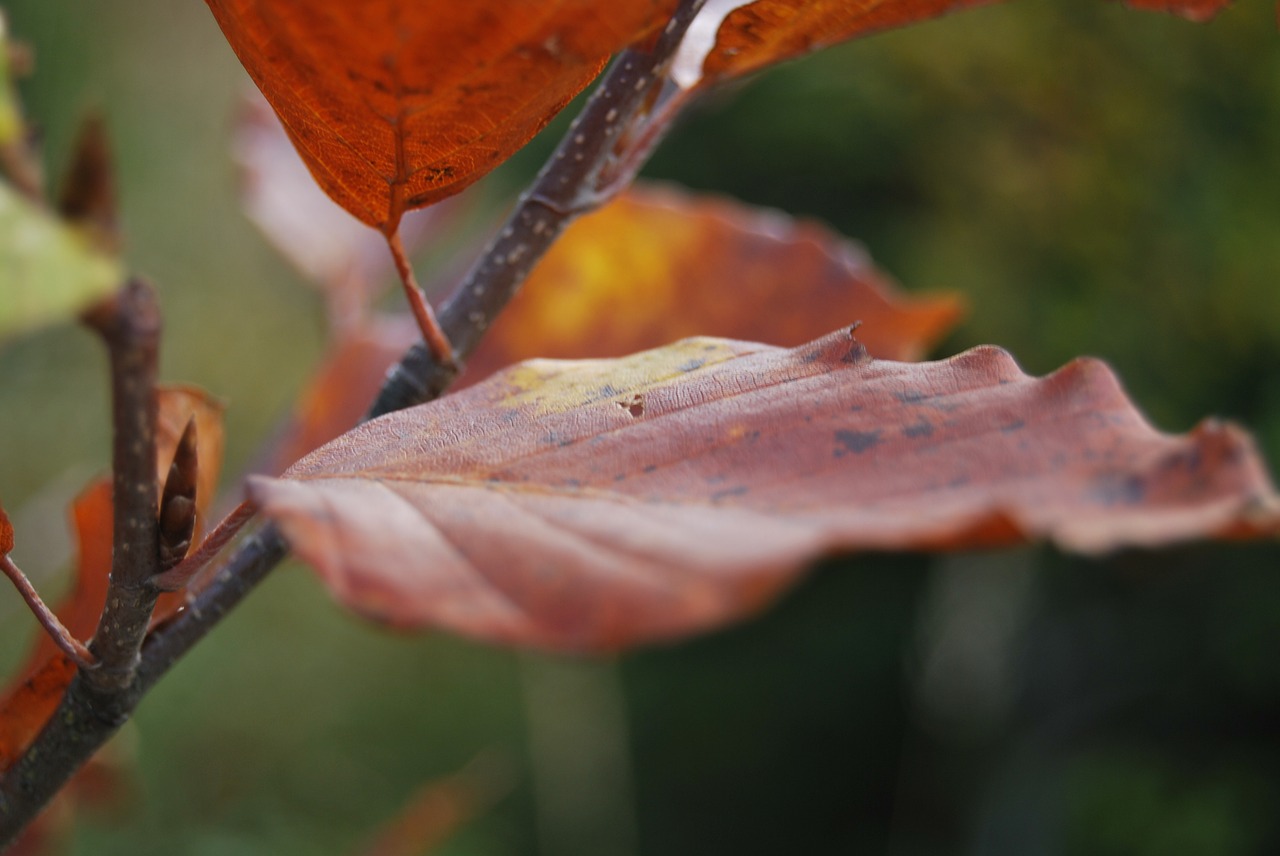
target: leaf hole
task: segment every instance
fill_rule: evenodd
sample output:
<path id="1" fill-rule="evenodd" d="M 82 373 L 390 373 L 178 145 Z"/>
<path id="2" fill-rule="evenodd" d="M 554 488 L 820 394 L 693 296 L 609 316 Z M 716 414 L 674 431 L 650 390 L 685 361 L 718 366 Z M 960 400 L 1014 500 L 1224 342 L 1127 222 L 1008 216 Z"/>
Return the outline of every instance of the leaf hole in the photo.
<path id="1" fill-rule="evenodd" d="M 618 407 L 628 412 L 631 417 L 638 418 L 644 415 L 644 398 L 642 394 L 637 393 L 627 400 L 616 402 Z"/>

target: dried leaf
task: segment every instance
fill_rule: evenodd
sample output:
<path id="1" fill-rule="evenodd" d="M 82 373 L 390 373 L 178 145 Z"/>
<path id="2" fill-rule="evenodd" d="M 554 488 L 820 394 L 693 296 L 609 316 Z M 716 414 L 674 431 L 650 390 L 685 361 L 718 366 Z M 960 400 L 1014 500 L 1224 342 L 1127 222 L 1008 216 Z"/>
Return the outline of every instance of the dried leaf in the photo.
<path id="1" fill-rule="evenodd" d="M 306 277 L 328 296 L 331 322 L 342 330 L 360 323 L 372 302 L 394 278 L 395 270 L 385 240 L 334 203 L 319 189 L 268 103 L 255 91 L 245 104 L 236 127 L 235 155 L 242 168 L 242 196 L 246 212 L 277 249 Z M 405 215 L 399 231 L 407 252 L 412 254 L 429 239 L 440 234 L 461 212 L 460 199 L 450 199 L 439 205 Z"/>
<path id="2" fill-rule="evenodd" d="M 86 639 L 93 633 L 105 599 L 111 561 L 112 526 L 111 481 L 104 477 L 91 485 L 73 502 L 72 513 L 78 546 L 77 571 L 72 589 L 55 610 L 62 623 L 76 638 Z M 0 770 L 7 768 L 35 736 L 53 711 L 76 671 L 75 665 L 65 657 L 46 634 L 39 632 L 34 650 L 20 671 L 16 680 L 0 701 Z"/>
<path id="3" fill-rule="evenodd" d="M 876 270 L 862 248 L 819 225 L 720 198 L 690 195 L 668 187 L 635 188 L 602 209 L 573 223 L 538 265 L 515 300 L 498 320 L 469 364 L 465 380 L 471 383 L 519 360 L 534 357 L 571 358 L 620 356 L 697 334 L 798 345 L 825 333 L 834 323 L 862 321 L 858 337 L 875 357 L 916 360 L 958 321 L 962 305 L 956 297 L 911 298 L 900 294 L 887 276 Z"/>
<path id="4" fill-rule="evenodd" d="M 674 0 L 566 0 L 553 4 L 494 2 L 431 4 L 406 0 L 314 0 L 206 0 L 229 43 L 279 116 L 315 179 L 331 197 L 360 220 L 390 235 L 404 212 L 453 195 L 490 171 L 528 141 L 598 73 L 609 55 L 659 26 L 674 7 Z"/>
<path id="5" fill-rule="evenodd" d="M 771 601 L 814 559 L 837 550 L 961 549 L 1044 537 L 1067 549 L 1091 553 L 1213 536 L 1233 537 L 1280 532 L 1280 502 L 1249 439 L 1235 428 L 1207 422 L 1185 437 L 1160 434 L 1143 421 L 1105 364 L 1082 359 L 1043 379 L 1029 377 L 999 348 L 978 348 L 946 361 L 918 364 L 873 360 L 845 330 L 792 350 L 727 340 L 694 339 L 615 361 L 529 361 L 456 395 L 370 422 L 302 460 L 280 479 L 252 478 L 249 494 L 344 604 L 374 619 L 401 627 L 436 627 L 503 643 L 578 650 L 609 650 L 690 633 L 750 615 Z"/>
<path id="6" fill-rule="evenodd" d="M 6 185 L 0 183 L 0 283 L 0 339 L 58 320 L 71 317 L 78 311 L 113 291 L 123 279 L 118 261 L 92 249 L 86 237 L 59 222 L 45 211 L 18 195 Z"/>

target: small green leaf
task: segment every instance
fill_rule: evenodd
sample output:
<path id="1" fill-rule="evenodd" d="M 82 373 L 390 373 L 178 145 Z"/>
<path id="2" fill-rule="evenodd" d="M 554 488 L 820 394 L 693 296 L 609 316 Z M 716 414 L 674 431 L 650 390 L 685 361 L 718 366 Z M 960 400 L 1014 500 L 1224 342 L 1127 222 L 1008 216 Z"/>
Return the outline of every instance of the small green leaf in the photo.
<path id="1" fill-rule="evenodd" d="M 0 339 L 70 316 L 98 298 L 112 292 L 123 279 L 118 260 L 91 249 L 86 238 L 59 222 L 52 215 L 20 197 L 8 186 L 0 185 Z"/>

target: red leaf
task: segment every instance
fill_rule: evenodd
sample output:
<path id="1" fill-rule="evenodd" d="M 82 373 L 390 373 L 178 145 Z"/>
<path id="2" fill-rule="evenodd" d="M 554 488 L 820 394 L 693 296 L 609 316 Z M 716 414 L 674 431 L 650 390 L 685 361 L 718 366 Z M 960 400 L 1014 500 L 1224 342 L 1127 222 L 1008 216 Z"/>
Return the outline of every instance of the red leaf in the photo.
<path id="1" fill-rule="evenodd" d="M 0 506 L 0 556 L 6 555 L 14 550 L 14 532 L 11 523 L 2 506 Z"/>
<path id="2" fill-rule="evenodd" d="M 814 558 L 836 551 L 962 548 L 1047 538 L 1067 549 L 1092 552 L 1210 537 L 1280 532 L 1280 502 L 1250 441 L 1237 429 L 1208 422 L 1186 437 L 1162 435 L 1143 421 L 1104 364 L 1082 359 L 1043 379 L 1027 377 L 1000 349 L 980 348 L 943 362 L 915 364 L 873 360 L 845 330 L 793 350 L 725 340 L 694 339 L 616 361 L 527 361 L 457 395 L 370 422 L 299 462 L 280 479 L 251 478 L 250 495 L 344 604 L 377 620 L 404 627 L 434 626 L 498 642 L 578 650 L 612 649 L 684 635 L 752 614 L 778 595 Z"/>
<path id="3" fill-rule="evenodd" d="M 697 334 L 797 345 L 819 336 L 835 323 L 863 321 L 858 336 L 874 356 L 916 360 L 958 321 L 962 303 L 953 296 L 914 298 L 901 295 L 888 277 L 874 268 L 862 247 L 818 225 L 716 197 L 690 195 L 669 187 L 636 189 L 570 226 L 532 273 L 517 298 L 498 320 L 469 364 L 466 379 L 470 383 L 519 360 L 534 357 L 571 358 L 620 356 Z"/>
<path id="4" fill-rule="evenodd" d="M 426 3 L 413 0 L 206 0 L 230 44 L 277 113 L 319 184 L 333 199 L 362 221 L 391 235 L 404 212 L 455 194 L 498 165 L 529 140 L 599 72 L 608 56 L 658 27 L 675 7 L 674 0 L 564 0 L 555 4 L 498 2 Z"/>

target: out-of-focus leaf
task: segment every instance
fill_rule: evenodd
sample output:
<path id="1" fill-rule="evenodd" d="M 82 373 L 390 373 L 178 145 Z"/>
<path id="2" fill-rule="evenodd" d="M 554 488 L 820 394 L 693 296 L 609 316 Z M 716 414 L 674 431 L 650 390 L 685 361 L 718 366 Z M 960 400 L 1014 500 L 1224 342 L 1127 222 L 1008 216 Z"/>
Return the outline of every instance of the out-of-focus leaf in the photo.
<path id="1" fill-rule="evenodd" d="M 1195 21 L 1203 21 L 1208 20 L 1230 4 L 1233 0 L 1122 0 L 1126 5 L 1138 9 L 1144 9 L 1171 13 L 1179 15 Z"/>
<path id="2" fill-rule="evenodd" d="M 8 185 L 0 185 L 0 339 L 73 315 L 96 299 L 113 291 L 123 279 L 117 260 L 91 249 L 86 238 L 59 222 L 48 213 L 19 196 Z"/>
<path id="3" fill-rule="evenodd" d="M 572 358 L 620 356 L 694 335 L 711 335 L 794 346 L 824 334 L 834 323 L 863 321 L 857 336 L 875 357 L 917 360 L 960 318 L 961 302 L 953 296 L 913 298 L 900 294 L 887 276 L 875 269 L 863 248 L 816 224 L 719 198 L 689 195 L 668 187 L 634 190 L 571 225 L 535 269 L 518 296 L 498 320 L 470 362 L 465 380 L 470 383 L 524 358 Z"/>
<path id="4" fill-rule="evenodd" d="M 242 197 L 246 212 L 272 243 L 305 277 L 325 292 L 334 326 L 345 330 L 362 320 L 370 304 L 394 278 L 395 270 L 385 240 L 342 209 L 319 189 L 268 103 L 256 91 L 246 101 L 237 123 L 234 152 L 242 170 Z M 440 234 L 459 215 L 461 198 L 453 198 L 427 209 L 408 213 L 400 224 L 400 236 L 408 254 L 412 254 L 429 239 Z"/>
<path id="5" fill-rule="evenodd" d="M 346 332 L 338 338 L 302 393 L 291 417 L 253 469 L 264 474 L 278 474 L 294 462 L 355 426 L 366 413 L 389 369 L 421 335 L 415 323 L 409 317 L 376 317 L 365 324 Z"/>
<path id="6" fill-rule="evenodd" d="M 58 210 L 64 221 L 82 229 L 94 245 L 107 254 L 119 251 L 120 239 L 113 160 L 105 122 L 100 114 L 92 114 L 81 124 L 69 166 L 58 198 Z"/>
<path id="7" fill-rule="evenodd" d="M 91 485 L 73 502 L 72 513 L 78 546 L 77 569 L 72 589 L 55 610 L 62 623 L 76 638 L 85 639 L 93 633 L 105 599 L 111 561 L 112 525 L 111 481 L 104 477 Z M 46 634 L 39 633 L 33 652 L 0 702 L 0 771 L 8 767 L 34 737 L 53 711 L 76 671 L 76 667 L 56 646 Z"/>
<path id="8" fill-rule="evenodd" d="M 27 52 L 9 39 L 7 20 L 0 9 L 0 168 L 16 190 L 27 199 L 38 202 L 42 199 L 43 175 L 39 156 L 31 142 L 31 135 L 23 117 L 23 112 L 14 81 L 21 70 L 15 58 L 25 56 Z"/>
<path id="9" fill-rule="evenodd" d="M 509 776 L 504 769 L 496 769 L 490 758 L 482 755 L 462 770 L 448 777 L 429 782 L 412 795 L 396 815 L 388 821 L 366 845 L 355 852 L 363 856 L 421 856 L 434 851 L 461 827 L 503 795 L 510 787 Z"/>
<path id="10" fill-rule="evenodd" d="M 318 183 L 331 197 L 360 220 L 390 235 L 405 211 L 430 204 L 458 192 L 491 170 L 529 140 L 597 74 L 610 54 L 654 31 L 676 6 L 674 0 L 564 0 L 555 4 L 498 2 L 424 3 L 411 0 L 313 0 L 206 0 L 230 45 L 278 115 Z"/>
<path id="11" fill-rule="evenodd" d="M 1105 364 L 1082 359 L 1045 378 L 1028 378 L 1005 352 L 985 346 L 941 362 L 915 364 L 872 360 L 846 329 L 792 350 L 720 339 L 692 339 L 616 361 L 529 361 L 456 395 L 369 422 L 304 459 L 279 479 L 251 478 L 250 496 L 347 607 L 402 628 L 432 626 L 502 643 L 580 650 L 608 650 L 685 635 L 754 613 L 776 597 L 813 559 L 838 550 L 962 549 L 1044 537 L 1067 549 L 1090 553 L 1214 536 L 1235 537 L 1280 531 L 1280 503 L 1249 439 L 1237 429 L 1209 422 L 1184 437 L 1160 434 L 1143 421 Z"/>
<path id="12" fill-rule="evenodd" d="M 0 556 L 10 553 L 14 547 L 14 533 L 12 525 L 2 506 L 0 506 Z"/>

